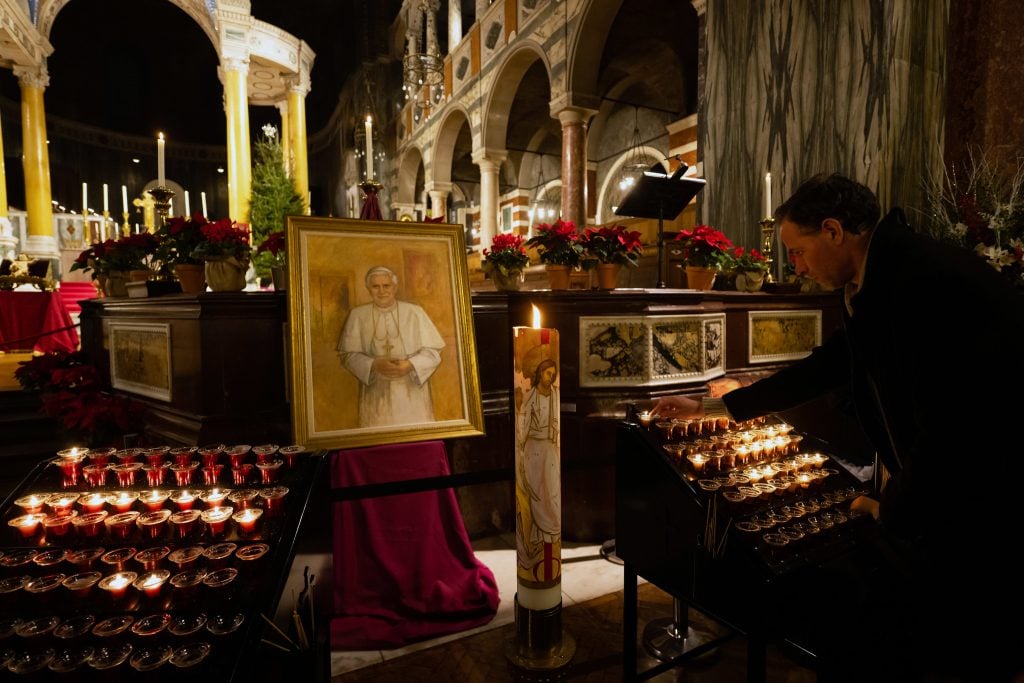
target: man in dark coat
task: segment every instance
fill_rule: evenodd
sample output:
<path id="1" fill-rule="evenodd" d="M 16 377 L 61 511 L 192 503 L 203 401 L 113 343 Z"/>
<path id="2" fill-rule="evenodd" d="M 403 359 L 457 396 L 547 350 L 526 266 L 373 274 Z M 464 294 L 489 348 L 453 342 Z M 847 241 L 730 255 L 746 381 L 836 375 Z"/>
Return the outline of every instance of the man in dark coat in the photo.
<path id="1" fill-rule="evenodd" d="M 806 358 L 761 381 L 700 404 L 684 396 L 661 399 L 654 413 L 683 416 L 726 414 L 739 421 L 787 409 L 842 386 L 850 390 L 861 426 L 872 442 L 888 477 L 880 492 L 854 500 L 851 509 L 874 515 L 892 546 L 891 565 L 866 581 L 865 594 L 831 634 L 822 632 L 823 677 L 848 680 L 1012 680 L 1024 660 L 1024 576 L 1013 563 L 1022 537 L 1023 445 L 1014 428 L 1024 414 L 1024 308 L 1020 294 L 976 254 L 912 232 L 901 209 L 894 209 L 879 223 L 879 202 L 868 188 L 838 174 L 808 179 L 776 212 L 780 235 L 798 272 L 844 297 L 844 326 Z"/>

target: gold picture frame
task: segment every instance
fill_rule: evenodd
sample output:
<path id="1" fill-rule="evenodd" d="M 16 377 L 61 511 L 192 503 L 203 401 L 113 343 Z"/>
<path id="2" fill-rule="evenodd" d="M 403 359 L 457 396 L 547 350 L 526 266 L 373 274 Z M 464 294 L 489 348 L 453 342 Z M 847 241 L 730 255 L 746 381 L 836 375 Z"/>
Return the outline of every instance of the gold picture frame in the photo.
<path id="1" fill-rule="evenodd" d="M 117 389 L 169 402 L 172 398 L 172 380 L 170 323 L 134 323 L 112 322 L 108 325 L 111 386 Z"/>
<path id="2" fill-rule="evenodd" d="M 310 448 L 327 449 L 482 435 L 484 426 L 463 227 L 458 225 L 293 216 L 287 219 L 289 273 L 290 373 L 294 438 Z M 397 278 L 397 291 L 388 288 L 393 276 L 376 267 L 383 266 Z"/>

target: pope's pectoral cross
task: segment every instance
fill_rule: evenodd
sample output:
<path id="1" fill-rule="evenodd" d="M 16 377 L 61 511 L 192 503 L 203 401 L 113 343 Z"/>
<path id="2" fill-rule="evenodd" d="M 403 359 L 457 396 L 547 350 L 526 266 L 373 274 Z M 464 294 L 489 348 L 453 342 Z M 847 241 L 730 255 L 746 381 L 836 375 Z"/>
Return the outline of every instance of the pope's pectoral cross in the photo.
<path id="1" fill-rule="evenodd" d="M 385 356 L 389 359 L 391 358 L 391 353 L 394 347 L 389 338 L 384 342 L 383 348 L 385 352 Z"/>

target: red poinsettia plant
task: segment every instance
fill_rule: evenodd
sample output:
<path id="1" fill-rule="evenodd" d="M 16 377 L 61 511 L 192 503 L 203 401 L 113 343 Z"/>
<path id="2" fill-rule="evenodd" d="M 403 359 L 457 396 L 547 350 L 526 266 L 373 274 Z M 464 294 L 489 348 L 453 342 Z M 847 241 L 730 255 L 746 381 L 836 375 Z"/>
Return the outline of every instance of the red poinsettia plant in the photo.
<path id="1" fill-rule="evenodd" d="M 752 248 L 748 251 L 741 247 L 736 247 L 733 251 L 731 256 L 732 266 L 735 270 L 750 271 L 762 271 L 767 270 L 768 265 L 764 256 L 759 250 Z"/>
<path id="2" fill-rule="evenodd" d="M 191 253 L 192 257 L 206 261 L 226 259 L 232 257 L 240 261 L 247 261 L 251 252 L 250 239 L 250 231 L 248 225 L 235 223 L 229 217 L 200 226 L 203 238 Z"/>
<path id="3" fill-rule="evenodd" d="M 584 249 L 574 223 L 558 220 L 552 224 L 537 224 L 535 235 L 525 242 L 525 246 L 537 248 L 541 263 L 553 265 L 564 265 L 576 268 L 582 265 Z"/>
<path id="4" fill-rule="evenodd" d="M 680 243 L 683 249 L 683 258 L 688 265 L 706 268 L 719 268 L 728 263 L 733 244 L 723 233 L 709 226 L 701 224 L 690 230 L 684 230 L 679 232 L 673 241 Z"/>
<path id="5" fill-rule="evenodd" d="M 171 270 L 176 265 L 198 265 L 203 261 L 193 256 L 193 252 L 204 240 L 202 229 L 209 221 L 200 213 L 195 213 L 190 217 L 178 216 L 168 219 L 156 232 L 159 243 L 157 250 L 156 257 L 166 269 Z"/>
<path id="6" fill-rule="evenodd" d="M 269 234 L 257 247 L 257 255 L 267 253 L 272 257 L 273 265 L 284 265 L 286 250 L 286 241 L 284 231 L 276 231 Z"/>
<path id="7" fill-rule="evenodd" d="M 152 233 L 139 233 L 116 239 L 109 239 L 101 243 L 92 244 L 88 249 L 82 251 L 71 265 L 70 270 L 93 271 L 93 279 L 98 274 L 104 274 L 115 271 L 144 270 L 148 268 L 150 260 L 157 250 L 158 240 Z"/>
<path id="8" fill-rule="evenodd" d="M 618 225 L 595 228 L 587 228 L 581 240 L 586 256 L 595 259 L 598 263 L 627 265 L 634 267 L 638 265 L 639 257 L 643 251 L 640 231 L 628 231 L 625 226 Z"/>
<path id="9" fill-rule="evenodd" d="M 521 236 L 513 233 L 505 233 L 494 236 L 491 249 L 483 249 L 484 260 L 481 266 L 486 272 L 496 268 L 505 276 L 514 271 L 522 271 L 529 263 L 529 257 L 526 253 L 524 247 L 525 241 Z"/>

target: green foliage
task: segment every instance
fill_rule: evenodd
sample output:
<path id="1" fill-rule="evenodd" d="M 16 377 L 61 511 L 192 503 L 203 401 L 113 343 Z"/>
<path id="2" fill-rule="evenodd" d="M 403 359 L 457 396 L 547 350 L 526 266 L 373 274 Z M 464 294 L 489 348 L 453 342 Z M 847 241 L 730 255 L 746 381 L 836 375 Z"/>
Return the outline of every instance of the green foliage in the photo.
<path id="1" fill-rule="evenodd" d="M 250 214 L 253 244 L 261 244 L 271 233 L 284 230 L 286 216 L 305 214 L 305 203 L 296 190 L 293 181 L 286 175 L 281 144 L 276 129 L 270 134 L 266 134 L 255 143 Z M 273 258 L 269 253 L 263 252 L 256 255 L 254 262 L 257 277 L 269 277 Z"/>

